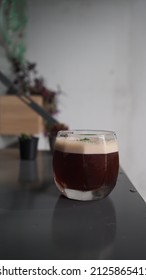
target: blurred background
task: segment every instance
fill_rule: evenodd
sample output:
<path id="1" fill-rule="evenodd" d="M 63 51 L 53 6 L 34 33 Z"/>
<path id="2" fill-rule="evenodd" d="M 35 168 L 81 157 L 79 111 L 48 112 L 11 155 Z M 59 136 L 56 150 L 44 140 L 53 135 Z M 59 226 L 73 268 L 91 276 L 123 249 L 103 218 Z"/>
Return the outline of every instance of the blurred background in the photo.
<path id="1" fill-rule="evenodd" d="M 146 115 L 145 103 L 146 99 L 146 0 L 59 0 L 26 0 L 26 21 L 24 37 L 24 43 L 26 47 L 25 54 L 25 58 L 36 63 L 40 73 L 44 78 L 50 88 L 55 90 L 59 85 L 63 92 L 59 97 L 58 107 L 60 112 L 55 116 L 59 121 L 67 124 L 71 129 L 80 128 L 112 130 L 116 132 L 119 144 L 120 164 L 132 182 L 146 201 L 146 167 L 145 163 L 146 151 L 145 145 L 146 129 L 145 123 Z M 5 50 L 1 44 L 0 51 L 0 68 L 10 78 L 14 75 L 11 71 L 9 61 L 5 53 Z M 4 148 L 17 139 L 14 135 L 8 136 L 0 135 L 0 149 Z M 49 148 L 43 132 L 39 133 L 40 139 L 39 149 L 45 150 Z M 4 94 L 6 90 L 0 83 L 0 93 Z"/>

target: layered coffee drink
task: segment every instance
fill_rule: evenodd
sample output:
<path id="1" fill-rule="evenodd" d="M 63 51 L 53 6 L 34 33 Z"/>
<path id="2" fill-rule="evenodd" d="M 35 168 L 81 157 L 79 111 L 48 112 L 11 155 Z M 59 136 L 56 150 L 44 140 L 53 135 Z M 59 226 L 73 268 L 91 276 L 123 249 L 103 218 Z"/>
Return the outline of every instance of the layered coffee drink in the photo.
<path id="1" fill-rule="evenodd" d="M 58 133 L 56 140 L 54 151 L 53 160 L 53 166 L 54 176 L 55 182 L 59 190 L 66 196 L 71 199 L 84 200 L 100 199 L 105 197 L 111 192 L 115 185 L 117 180 L 119 165 L 119 159 L 117 143 L 115 133 L 111 132 L 99 131 L 63 131 Z"/>

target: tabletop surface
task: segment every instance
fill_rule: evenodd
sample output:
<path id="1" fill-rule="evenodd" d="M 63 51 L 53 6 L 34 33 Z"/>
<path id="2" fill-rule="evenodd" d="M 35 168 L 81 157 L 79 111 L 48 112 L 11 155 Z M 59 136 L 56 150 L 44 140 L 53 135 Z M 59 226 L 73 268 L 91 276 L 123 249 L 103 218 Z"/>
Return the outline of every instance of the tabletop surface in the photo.
<path id="1" fill-rule="evenodd" d="M 146 204 L 122 170 L 119 174 L 116 187 L 108 197 L 99 201 L 89 201 L 85 202 L 70 200 L 60 195 L 53 181 L 52 168 L 52 156 L 47 152 L 38 152 L 38 156 L 36 161 L 20 161 L 19 154 L 17 149 L 0 150 L 0 259 L 27 259 L 44 259 L 137 259 L 146 259 Z"/>

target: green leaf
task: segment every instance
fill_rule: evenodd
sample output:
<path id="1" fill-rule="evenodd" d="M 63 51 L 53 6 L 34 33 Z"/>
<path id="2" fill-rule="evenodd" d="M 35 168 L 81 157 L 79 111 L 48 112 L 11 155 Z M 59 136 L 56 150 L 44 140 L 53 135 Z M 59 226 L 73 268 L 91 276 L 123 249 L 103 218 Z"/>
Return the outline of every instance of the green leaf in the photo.
<path id="1" fill-rule="evenodd" d="M 90 141 L 90 139 L 85 137 L 85 138 L 79 140 L 82 141 Z"/>
<path id="2" fill-rule="evenodd" d="M 23 140 L 31 139 L 32 136 L 27 134 L 22 133 L 20 136 L 20 139 Z"/>

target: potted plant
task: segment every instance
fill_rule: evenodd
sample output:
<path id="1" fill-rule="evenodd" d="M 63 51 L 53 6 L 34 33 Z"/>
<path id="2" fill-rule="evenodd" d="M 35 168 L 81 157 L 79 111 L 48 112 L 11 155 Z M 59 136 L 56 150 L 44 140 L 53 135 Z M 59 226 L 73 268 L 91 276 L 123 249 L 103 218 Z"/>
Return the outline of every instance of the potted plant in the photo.
<path id="1" fill-rule="evenodd" d="M 39 138 L 34 136 L 25 134 L 21 134 L 19 138 L 20 157 L 21 160 L 35 160 L 37 156 L 37 152 L 38 142 Z"/>
<path id="2" fill-rule="evenodd" d="M 43 99 L 43 106 L 46 112 L 47 112 L 52 116 L 56 115 L 59 112 L 58 107 L 58 96 L 63 93 L 61 88 L 58 86 L 57 90 L 53 90 L 47 87 L 45 81 L 42 77 L 38 75 L 38 72 L 36 67 L 36 63 L 25 61 L 22 64 L 18 59 L 15 58 L 11 59 L 11 60 L 14 77 L 13 83 L 17 88 L 20 94 L 22 93 L 28 95 L 32 96 L 37 95 L 41 95 Z M 44 124 L 44 135 L 48 137 L 49 135 L 49 141 L 51 152 L 53 152 L 54 143 L 56 136 L 57 132 L 60 130 L 67 130 L 68 128 L 67 124 L 62 123 L 58 123 L 51 127 L 50 124 L 45 121 Z M 13 89 L 9 88 L 8 93 L 13 93 Z"/>
<path id="3" fill-rule="evenodd" d="M 43 106 L 46 111 L 52 116 L 58 113 L 58 95 L 62 93 L 62 89 L 58 86 L 57 90 L 53 90 L 47 87 L 46 83 L 43 77 L 42 77 L 38 74 L 37 65 L 36 63 L 25 61 L 22 63 L 18 60 L 14 58 L 11 61 L 12 70 L 14 77 L 13 83 L 16 88 L 18 89 L 19 93 L 20 94 L 24 94 L 32 96 L 37 95 L 42 96 L 43 100 Z M 10 87 L 7 93 L 11 94 L 12 93 L 13 95 L 13 88 Z"/>

